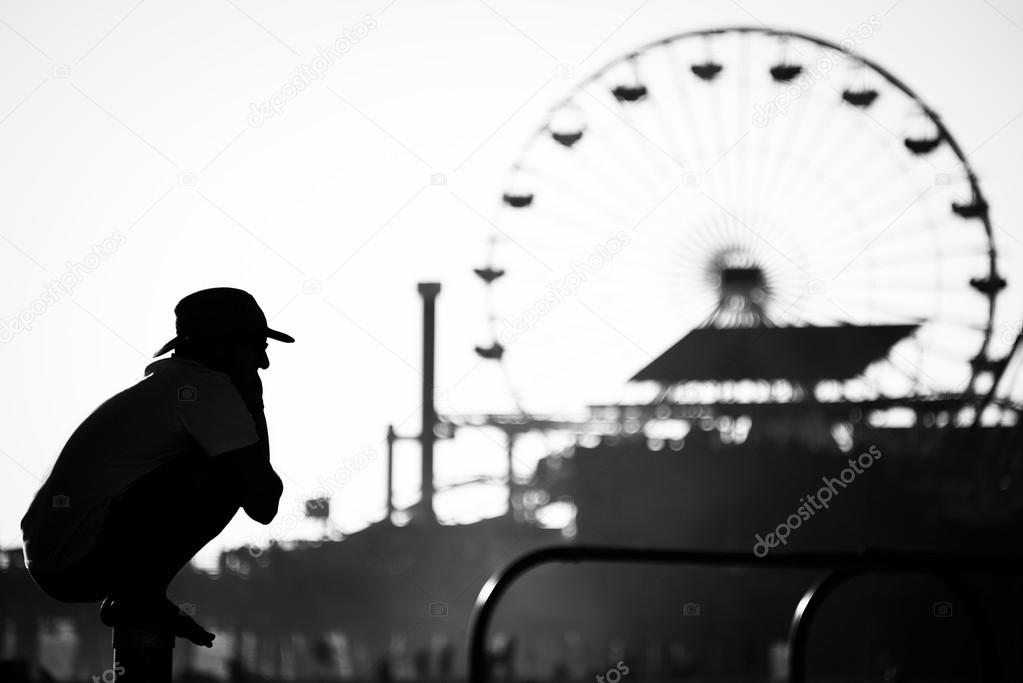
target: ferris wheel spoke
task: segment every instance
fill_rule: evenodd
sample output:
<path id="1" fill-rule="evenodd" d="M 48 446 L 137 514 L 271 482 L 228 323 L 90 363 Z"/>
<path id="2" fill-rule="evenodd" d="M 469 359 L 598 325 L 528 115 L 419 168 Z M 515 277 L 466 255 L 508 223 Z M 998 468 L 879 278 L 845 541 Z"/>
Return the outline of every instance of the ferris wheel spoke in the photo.
<path id="1" fill-rule="evenodd" d="M 606 200 L 624 201 L 627 206 L 641 200 L 645 195 L 643 183 L 638 182 L 636 175 L 628 172 L 625 164 L 609 164 L 606 155 L 599 164 L 593 164 L 592 154 L 596 145 L 602 145 L 605 149 L 610 148 L 599 135 L 595 141 L 592 134 L 586 145 L 579 144 L 578 149 L 573 149 L 570 158 L 577 171 L 573 172 L 570 177 L 577 178 L 576 185 L 588 175 L 595 175 L 603 179 L 604 192 L 592 186 L 582 186 L 590 192 L 589 201 L 602 205 Z M 619 149 L 611 148 L 607 150 L 615 158 L 624 159 Z M 614 169 L 617 173 L 607 173 L 607 168 Z"/>
<path id="2" fill-rule="evenodd" d="M 753 132 L 753 127 L 748 118 L 748 113 L 751 109 L 751 85 L 750 81 L 751 49 L 750 34 L 741 34 L 738 38 L 738 44 L 735 49 L 738 53 L 738 67 L 733 69 L 737 93 L 732 108 L 733 124 L 728 136 L 730 144 L 721 157 L 714 161 L 705 173 L 709 174 L 714 167 L 723 166 L 728 173 L 727 187 L 731 190 L 732 202 L 738 203 L 743 194 L 743 167 L 735 163 L 741 156 L 743 146 L 751 143 L 750 136 Z"/>
<path id="3" fill-rule="evenodd" d="M 831 203 L 823 207 L 818 217 L 819 221 L 830 221 L 836 214 L 845 216 L 851 214 L 860 220 L 861 225 L 870 226 L 866 218 L 875 216 L 881 211 L 906 210 L 904 195 L 898 194 L 890 178 L 887 183 L 879 183 L 879 186 L 866 189 L 860 189 L 855 187 L 847 188 L 841 188 L 841 193 L 836 193 Z M 848 196 L 871 198 L 871 202 L 861 201 L 858 205 L 849 206 Z"/>
<path id="4" fill-rule="evenodd" d="M 643 189 L 650 191 L 659 185 L 658 178 L 676 177 L 677 171 L 673 168 L 668 168 L 666 173 L 660 156 L 656 154 L 645 145 L 631 145 L 630 150 L 642 149 L 645 153 L 645 157 L 656 169 L 657 177 L 651 176 L 646 167 L 641 161 L 634 158 L 632 154 L 619 148 L 617 151 L 620 158 L 627 159 L 633 172 L 632 176 Z M 621 117 L 629 129 L 638 131 L 639 129 L 633 121 L 632 117 L 627 113 Z M 608 146 L 614 145 L 609 136 L 606 140 Z"/>
<path id="5" fill-rule="evenodd" d="M 931 188 L 908 188 L 899 192 L 891 183 L 886 189 L 869 194 L 858 193 L 858 196 L 868 196 L 874 198 L 873 202 L 860 204 L 852 208 L 862 229 L 867 230 L 878 225 L 900 220 L 903 216 L 930 211 L 936 199 Z M 848 209 L 834 201 L 822 214 L 823 220 L 830 220 L 837 215 L 841 216 Z M 945 207 L 941 207 L 944 214 L 950 219 L 951 211 Z M 912 192 L 911 201 L 907 202 L 907 192 Z"/>
<path id="6" fill-rule="evenodd" d="M 805 102 L 801 108 L 808 113 L 815 110 L 822 126 L 814 133 L 803 136 L 805 142 L 793 159 L 803 158 L 802 163 L 787 163 L 777 177 L 778 181 L 772 191 L 789 186 L 791 196 L 804 197 L 809 193 L 808 187 L 812 183 L 818 188 L 822 186 L 819 173 L 804 172 L 804 169 L 826 168 L 832 173 L 844 172 L 852 162 L 847 147 L 850 133 L 854 132 L 858 120 L 853 113 L 832 100 L 829 94 L 813 89 L 804 94 Z M 792 182 L 792 174 L 799 172 L 798 182 Z M 841 129 L 837 133 L 827 134 L 837 126 Z M 802 96 L 796 106 L 803 102 Z M 820 144 L 823 139 L 829 144 Z"/>
<path id="7" fill-rule="evenodd" d="M 953 252 L 945 253 L 922 253 L 918 248 L 914 248 L 914 242 L 904 241 L 907 246 L 903 249 L 894 249 L 886 247 L 883 259 L 875 256 L 871 258 L 871 263 L 876 266 L 899 268 L 916 268 L 929 265 L 934 266 L 934 271 L 939 271 L 941 264 L 962 260 L 968 260 L 979 262 L 986 256 L 986 249 L 976 247 L 969 249 L 964 248 Z M 843 253 L 839 250 L 835 250 L 835 255 Z M 844 274 L 843 279 L 849 277 Z"/>
<path id="8" fill-rule="evenodd" d="M 835 120 L 831 117 L 818 117 L 817 126 L 813 132 L 801 137 L 797 135 L 794 143 L 790 145 L 785 155 L 779 158 L 777 167 L 770 176 L 761 175 L 760 191 L 755 200 L 757 206 L 767 205 L 766 199 L 778 191 L 777 187 L 786 187 L 791 174 L 806 163 L 798 161 L 814 149 L 815 142 L 827 138 L 822 134 Z M 790 131 L 802 130 L 803 120 L 813 107 L 813 91 L 808 91 L 795 104 L 795 111 L 790 115 L 794 118 L 780 117 L 768 121 L 762 130 L 768 133 L 767 157 L 778 158 L 774 143 L 770 144 L 774 139 L 779 139 L 783 142 L 791 138 Z"/>
<path id="9" fill-rule="evenodd" d="M 714 166 L 726 154 L 729 147 L 729 143 L 725 131 L 725 125 L 717 125 L 712 128 L 716 143 L 712 154 L 709 160 L 709 164 L 708 168 Z M 719 122 L 724 122 L 725 120 L 721 99 L 721 89 L 716 82 L 713 82 L 705 84 L 712 94 L 709 97 L 713 120 Z M 709 172 L 705 168 L 704 173 Z"/>
<path id="10" fill-rule="evenodd" d="M 627 194 L 633 200 L 638 199 L 640 188 L 631 174 L 626 173 L 624 167 L 619 164 L 608 164 L 607 153 L 600 148 L 603 143 L 599 135 L 592 135 L 585 141 L 570 149 L 566 149 L 561 156 L 562 165 L 571 167 L 545 174 L 545 179 L 555 187 L 584 199 L 587 207 L 593 204 L 608 206 L 610 201 L 624 201 L 627 205 L 630 200 L 623 195 Z M 603 151 L 602 164 L 594 164 L 594 152 Z M 599 181 L 599 186 L 588 180 L 592 177 Z M 607 168 L 615 169 L 619 173 L 608 173 Z"/>
<path id="11" fill-rule="evenodd" d="M 834 264 L 841 264 L 842 268 L 834 277 L 842 274 L 850 268 L 860 267 L 865 263 L 888 264 L 913 264 L 921 262 L 916 258 L 911 258 L 907 261 L 900 257 L 911 254 L 919 258 L 921 249 L 913 250 L 918 241 L 931 235 L 932 222 L 928 217 L 922 216 L 897 227 L 897 231 L 875 227 L 873 234 L 864 234 L 864 230 L 852 231 L 837 238 L 824 254 L 833 256 Z M 955 256 L 965 256 L 971 253 L 978 259 L 987 251 L 967 244 L 962 244 L 958 250 L 953 252 L 931 252 L 931 256 L 940 261 L 949 255 L 949 260 L 954 260 Z M 938 263 L 932 263 L 932 270 L 938 270 Z M 950 239 L 957 235 L 942 235 Z M 875 253 L 881 248 L 881 257 Z"/>
<path id="12" fill-rule="evenodd" d="M 671 65 L 671 70 L 676 76 L 674 80 L 679 100 L 683 107 L 683 113 L 691 133 L 690 137 L 696 150 L 696 158 L 704 159 L 708 156 L 704 147 L 704 137 L 698 121 L 693 114 L 688 89 L 682 85 L 687 80 L 683 78 L 688 71 L 685 67 L 680 66 L 674 46 L 669 45 L 664 48 Z"/>
<path id="13" fill-rule="evenodd" d="M 765 120 L 764 125 L 758 128 L 754 135 L 754 142 L 759 138 L 760 145 L 751 145 L 749 149 L 750 154 L 755 158 L 760 150 L 764 150 L 763 155 L 768 158 L 775 158 L 776 142 L 780 139 L 784 142 L 784 136 L 779 136 L 778 132 L 782 125 L 784 119 L 777 117 L 772 120 Z M 766 190 L 763 176 L 761 175 L 760 192 L 750 204 L 757 209 L 766 205 L 764 201 L 764 194 Z M 749 181 L 752 164 L 743 164 L 744 175 L 741 185 L 752 194 L 754 190 Z M 791 114 L 795 125 L 800 127 L 805 113 L 805 107 L 798 107 L 796 111 Z M 773 98 L 775 105 L 779 99 L 781 87 L 775 87 L 767 91 Z M 781 168 L 776 169 L 777 174 L 783 173 L 784 160 Z M 773 101 L 768 101 L 767 106 L 771 105 Z"/>
<path id="14" fill-rule="evenodd" d="M 829 221 L 836 211 L 860 213 L 869 206 L 884 199 L 879 191 L 863 192 L 835 181 L 848 177 L 855 168 L 869 167 L 869 159 L 877 154 L 876 150 L 865 144 L 859 146 L 859 153 L 841 155 L 849 158 L 848 163 L 834 164 L 824 157 L 818 156 L 810 162 L 813 166 L 807 165 L 801 182 L 793 187 L 787 194 L 798 199 L 799 207 L 797 214 L 810 216 L 811 207 L 817 207 L 819 211 L 811 217 L 818 222 Z M 848 197 L 854 197 L 859 201 L 857 206 L 848 206 Z M 822 203 L 827 195 L 830 195 L 831 205 Z"/>
<path id="15" fill-rule="evenodd" d="M 930 217 L 924 216 L 908 222 L 903 222 L 903 218 L 910 207 L 906 207 L 901 214 L 897 215 L 894 219 L 884 222 L 865 221 L 858 230 L 850 232 L 849 237 L 870 231 L 870 235 L 864 235 L 863 239 L 857 241 L 857 246 L 865 240 L 865 244 L 849 258 L 846 258 L 836 276 L 858 261 L 879 242 L 888 248 L 897 243 L 908 238 L 917 239 L 928 232 L 926 227 L 930 225 Z"/>
<path id="16" fill-rule="evenodd" d="M 833 186 L 830 182 L 832 176 L 838 176 L 842 178 L 848 194 L 861 197 L 874 197 L 882 190 L 890 187 L 892 176 L 884 174 L 857 174 L 852 171 L 858 168 L 870 168 L 872 163 L 878 158 L 889 156 L 898 164 L 901 156 L 910 154 L 904 149 L 893 145 L 888 138 L 879 138 L 875 130 L 860 124 L 859 131 L 872 131 L 873 134 L 861 135 L 849 140 L 848 144 L 854 147 L 854 152 L 841 155 L 838 163 L 827 163 L 823 168 L 829 173 L 826 177 L 827 183 L 820 183 L 815 188 L 818 194 Z M 900 170 L 904 173 L 909 169 L 903 164 Z"/>
<path id="17" fill-rule="evenodd" d="M 801 184 L 797 185 L 793 194 L 807 198 L 807 203 L 814 204 L 822 193 L 833 188 L 837 185 L 832 179 L 837 177 L 846 182 L 858 176 L 852 170 L 859 168 L 869 168 L 871 162 L 884 152 L 885 148 L 879 146 L 876 138 L 863 135 L 867 129 L 856 115 L 837 105 L 830 108 L 830 118 L 841 122 L 842 132 L 832 136 L 833 147 L 812 156 L 806 166 L 809 172 L 802 174 Z M 874 195 L 860 195 L 868 198 Z"/>
<path id="18" fill-rule="evenodd" d="M 587 192 L 577 185 L 561 182 L 555 177 L 550 184 L 549 190 L 545 190 L 541 196 L 537 198 L 536 206 L 527 209 L 545 217 L 549 214 L 564 213 L 567 209 L 562 206 L 568 203 L 573 204 L 577 212 L 587 214 L 588 218 L 601 221 L 606 220 L 619 223 L 626 220 L 625 210 L 630 201 L 621 206 L 614 201 L 623 199 L 613 192 L 614 186 L 596 179 L 590 185 L 598 185 L 603 192 Z"/>
<path id="19" fill-rule="evenodd" d="M 733 213 L 719 203 L 712 197 L 704 193 L 711 201 L 719 206 L 726 213 L 736 220 L 736 222 L 758 238 L 763 244 L 769 247 L 799 270 L 803 270 L 803 267 L 794 261 L 790 255 L 774 244 L 767 238 L 762 235 L 740 219 Z"/>
<path id="20" fill-rule="evenodd" d="M 836 111 L 834 115 L 822 116 L 823 122 L 816 134 L 807 137 L 815 141 L 805 159 L 801 164 L 791 160 L 786 162 L 779 173 L 774 178 L 774 182 L 766 185 L 771 197 L 777 193 L 783 193 L 797 198 L 805 195 L 810 184 L 816 180 L 803 170 L 818 167 L 824 160 L 839 156 L 841 142 L 840 135 L 828 136 L 828 132 L 841 118 Z M 826 140 L 827 144 L 822 144 L 819 140 Z"/>
<path id="21" fill-rule="evenodd" d="M 657 182 L 628 154 L 620 148 L 614 148 L 618 158 L 627 159 L 632 171 L 628 178 L 639 188 L 642 206 L 651 200 L 657 201 L 663 198 L 658 196 L 659 189 L 668 186 L 677 186 L 678 182 Z M 609 148 L 615 147 L 609 140 L 605 142 Z M 647 151 L 647 158 L 652 158 L 651 153 Z M 662 177 L 678 177 L 662 174 Z"/>
<path id="22" fill-rule="evenodd" d="M 596 181 L 591 185 L 597 185 L 602 191 L 585 193 L 576 186 L 555 181 L 551 185 L 551 190 L 546 197 L 540 197 L 535 211 L 551 223 L 551 229 L 560 224 L 581 226 L 584 232 L 592 232 L 598 234 L 623 228 L 634 224 L 633 216 L 645 198 L 627 197 L 619 191 L 622 189 L 611 181 Z"/>
<path id="23" fill-rule="evenodd" d="M 630 103 L 629 107 L 623 107 L 619 102 L 605 103 L 602 98 L 587 90 L 581 90 L 596 104 L 631 133 L 630 137 L 637 143 L 634 148 L 642 149 L 648 159 L 652 159 L 652 164 L 663 171 L 666 158 L 672 162 L 668 172 L 675 174 L 678 170 L 678 161 L 664 150 L 662 146 L 652 139 L 645 129 L 635 119 L 631 112 L 633 108 L 643 107 L 644 102 Z M 646 177 L 646 169 L 641 166 L 636 166 L 634 161 L 629 157 L 637 172 Z M 605 144 L 612 144 L 610 136 L 605 136 Z"/>
<path id="24" fill-rule="evenodd" d="M 690 155 L 684 152 L 675 130 L 670 123 L 667 117 L 666 107 L 658 107 L 651 107 L 650 115 L 657 119 L 661 131 L 664 138 L 668 143 L 673 161 L 679 166 L 679 171 L 683 173 L 689 165 Z M 663 98 L 665 101 L 675 93 L 655 93 L 655 98 Z M 660 50 L 662 56 L 666 55 L 667 50 Z"/>
<path id="25" fill-rule="evenodd" d="M 590 174 L 595 174 L 603 178 L 605 187 L 615 190 L 608 198 L 621 199 L 623 192 L 635 198 L 643 197 L 648 185 L 638 180 L 641 175 L 634 171 L 630 172 L 628 166 L 634 167 L 635 162 L 619 148 L 611 143 L 606 135 L 590 130 L 584 135 L 583 140 L 569 149 L 564 150 L 563 160 L 570 163 L 577 170 L 566 174 L 595 195 L 595 200 L 602 201 L 607 193 L 603 193 L 581 181 Z M 596 162 L 591 159 L 593 152 L 603 148 L 623 163 L 609 164 L 606 154 Z M 644 137 L 633 128 L 629 131 L 638 137 Z M 587 92 L 591 99 L 599 102 L 596 97 Z M 642 144 L 652 144 L 649 140 L 643 139 Z M 617 173 L 607 173 L 608 168 L 613 169 Z"/>
<path id="26" fill-rule="evenodd" d="M 963 258 L 971 255 L 971 251 L 955 252 L 947 255 L 943 252 L 921 254 L 919 250 L 913 251 L 914 240 L 908 238 L 919 238 L 928 234 L 925 230 L 907 231 L 905 238 L 900 235 L 883 235 L 869 240 L 865 237 L 836 239 L 834 244 L 823 245 L 819 255 L 835 265 L 841 264 L 841 269 L 832 274 L 829 279 L 834 280 L 851 278 L 857 275 L 861 277 L 875 277 L 879 274 L 874 270 L 882 266 L 889 270 L 898 270 L 912 267 L 917 269 L 918 278 L 928 271 L 919 271 L 920 266 L 927 267 L 932 274 L 940 273 L 940 266 L 947 259 L 951 263 L 956 257 Z M 972 251 L 973 258 L 978 259 L 983 257 L 983 250 Z M 926 223 L 926 218 L 918 222 Z"/>
<path id="27" fill-rule="evenodd" d="M 908 212 L 914 209 L 918 211 L 924 207 L 905 206 L 905 196 L 900 196 L 886 202 L 880 196 L 871 204 L 862 204 L 858 206 L 849 205 L 847 201 L 840 203 L 836 202 L 833 209 L 823 211 L 812 221 L 818 225 L 835 226 L 836 234 L 835 239 L 844 242 L 860 242 L 864 234 L 875 235 L 882 234 L 889 219 L 899 211 Z M 904 216 L 897 216 L 897 220 L 890 223 L 893 225 Z"/>
<path id="28" fill-rule="evenodd" d="M 597 197 L 592 198 L 582 195 L 574 195 L 567 191 L 560 195 L 562 199 L 573 198 L 579 200 L 575 203 L 578 208 L 574 213 L 568 207 L 562 206 L 563 202 L 557 202 L 553 206 L 536 208 L 536 213 L 543 216 L 543 220 L 550 224 L 542 228 L 550 229 L 561 225 L 582 227 L 583 232 L 601 234 L 613 228 L 619 228 L 630 223 L 630 219 L 626 212 L 626 208 L 603 202 Z M 594 230 L 594 226 L 605 226 L 601 229 Z"/>

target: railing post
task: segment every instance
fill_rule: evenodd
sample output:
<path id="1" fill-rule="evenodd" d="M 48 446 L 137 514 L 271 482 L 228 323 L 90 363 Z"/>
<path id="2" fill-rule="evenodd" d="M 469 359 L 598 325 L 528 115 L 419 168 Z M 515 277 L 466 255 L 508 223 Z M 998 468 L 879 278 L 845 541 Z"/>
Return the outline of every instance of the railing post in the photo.
<path id="1" fill-rule="evenodd" d="M 789 683 L 804 683 L 806 679 L 806 651 L 811 626 L 822 604 L 840 585 L 863 575 L 896 571 L 922 574 L 936 578 L 964 601 L 967 615 L 976 636 L 980 653 L 980 669 L 979 682 L 984 683 L 997 683 L 1002 680 L 1002 676 L 995 636 L 981 604 L 967 582 L 958 573 L 939 570 L 917 565 L 905 565 L 894 568 L 885 566 L 882 562 L 834 570 L 806 591 L 796 608 L 790 630 L 789 643 Z"/>
<path id="2" fill-rule="evenodd" d="M 128 626 L 118 626 L 113 629 L 112 645 L 113 649 L 113 671 L 117 681 L 128 683 L 172 683 L 174 637 L 173 633 L 149 628 Z"/>
<path id="3" fill-rule="evenodd" d="M 820 607 L 828 596 L 840 585 L 857 574 L 852 571 L 834 570 L 805 591 L 795 610 L 790 628 L 788 647 L 788 683 L 804 683 L 806 676 L 806 650 L 811 625 Z"/>

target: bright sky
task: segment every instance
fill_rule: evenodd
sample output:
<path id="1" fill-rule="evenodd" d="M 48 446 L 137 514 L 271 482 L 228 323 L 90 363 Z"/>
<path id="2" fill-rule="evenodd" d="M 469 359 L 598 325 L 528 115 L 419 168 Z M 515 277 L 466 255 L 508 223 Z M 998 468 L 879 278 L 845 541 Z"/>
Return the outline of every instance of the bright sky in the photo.
<path id="1" fill-rule="evenodd" d="M 881 27 L 857 50 L 892 70 L 939 112 L 970 157 L 989 199 L 1010 285 L 1019 269 L 1013 253 L 1023 242 L 1023 205 L 1019 200 L 1023 139 L 1023 7 L 1008 0 L 890 0 L 835 3 L 744 0 L 738 2 L 459 0 L 281 4 L 236 0 L 111 2 L 88 3 L 0 2 L 0 264 L 0 320 L 12 321 L 63 276 L 75 279 L 74 287 L 32 318 L 31 329 L 2 339 L 0 369 L 5 389 L 0 397 L 0 546 L 20 545 L 19 518 L 72 430 L 103 399 L 139 380 L 154 351 L 173 334 L 173 304 L 190 291 L 223 284 L 251 290 L 277 328 L 296 336 L 296 345 L 270 344 L 271 368 L 263 374 L 274 461 L 286 484 L 281 520 L 298 520 L 301 502 L 342 467 L 352 472 L 333 497 L 333 522 L 350 532 L 382 517 L 384 509 L 384 433 L 389 422 L 408 435 L 418 430 L 421 326 L 417 281 L 439 280 L 437 368 L 441 410 L 473 411 L 498 406 L 499 375 L 471 351 L 483 341 L 484 289 L 470 269 L 482 265 L 506 170 L 549 107 L 583 77 L 630 49 L 669 34 L 720 25 L 761 24 L 797 30 L 837 41 L 874 14 Z M 438 452 L 438 481 L 502 472 L 504 457 L 498 435 L 468 431 Z M 466 520 L 498 514 L 504 506 L 500 492 L 467 490 L 438 500 L 441 516 Z M 418 451 L 409 443 L 398 452 L 398 504 L 412 503 L 418 484 Z M 202 554 L 207 562 L 218 547 L 265 539 L 267 530 L 241 515 Z M 1009 286 L 998 333 L 1019 325 L 1020 290 Z M 321 70 L 301 92 L 281 92 L 297 71 Z M 317 52 L 348 36 L 348 51 L 325 66 Z M 319 527 L 304 521 L 284 536 L 316 536 Z M 111 253 L 97 262 L 89 254 L 106 239 Z M 267 100 L 277 108 L 256 114 Z"/>

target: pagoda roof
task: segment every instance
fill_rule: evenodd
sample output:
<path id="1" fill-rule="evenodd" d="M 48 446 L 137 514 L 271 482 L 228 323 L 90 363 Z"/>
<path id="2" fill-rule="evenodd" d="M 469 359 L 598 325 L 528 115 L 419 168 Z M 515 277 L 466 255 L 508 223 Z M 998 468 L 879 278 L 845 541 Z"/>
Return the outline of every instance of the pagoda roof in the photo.
<path id="1" fill-rule="evenodd" d="M 784 380 L 803 383 L 828 379 L 843 380 L 858 376 L 872 363 L 885 357 L 896 343 L 916 331 L 918 324 L 904 325 L 747 327 L 720 328 L 708 327 L 696 328 L 631 377 L 630 381 L 654 381 L 667 384 L 691 381 Z"/>

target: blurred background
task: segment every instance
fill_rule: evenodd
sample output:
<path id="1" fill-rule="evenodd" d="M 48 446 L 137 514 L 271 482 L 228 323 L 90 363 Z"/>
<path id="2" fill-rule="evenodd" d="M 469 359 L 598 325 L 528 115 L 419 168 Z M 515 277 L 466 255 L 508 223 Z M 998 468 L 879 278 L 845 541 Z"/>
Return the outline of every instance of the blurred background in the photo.
<path id="1" fill-rule="evenodd" d="M 171 595 L 218 635 L 212 651 L 178 643 L 175 674 L 193 680 L 464 680 L 469 611 L 488 576 L 531 548 L 580 543 L 756 552 L 849 550 L 869 546 L 922 550 L 1016 550 L 1020 522 L 1021 206 L 1016 193 L 1023 142 L 1022 9 L 1008 0 L 843 2 L 601 2 L 465 1 L 278 4 L 235 0 L 188 3 L 133 1 L 78 4 L 0 2 L 0 268 L 0 365 L 7 389 L 0 396 L 0 657 L 13 679 L 91 681 L 111 668 L 109 635 L 92 605 L 61 605 L 35 588 L 22 565 L 20 519 L 70 434 L 101 401 L 140 380 L 156 349 L 173 335 L 173 305 L 187 293 L 214 285 L 246 288 L 296 345 L 271 344 L 263 380 L 273 463 L 286 485 L 278 518 L 265 528 L 239 514 L 172 584 Z M 491 676 L 505 680 L 783 680 L 791 613 L 815 572 L 574 564 L 542 567 L 514 584 L 490 628 Z M 916 574 L 856 578 L 826 603 L 809 646 L 810 672 L 834 680 L 968 679 L 975 675 L 981 645 L 944 584 Z M 1018 581 L 974 579 L 1002 641 L 1003 665 L 1019 671 Z M 830 477 L 832 502 L 824 509 L 808 501 Z M 763 538 L 788 526 L 784 548 Z"/>

